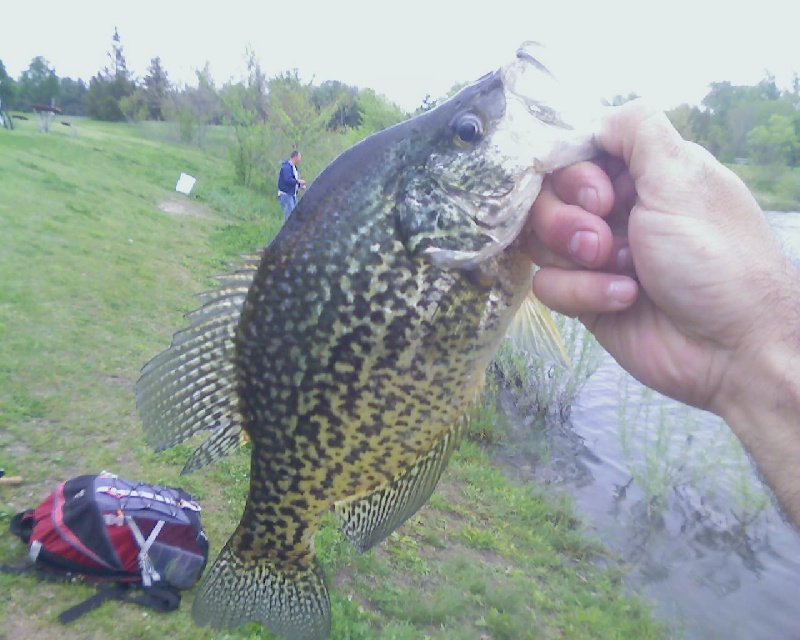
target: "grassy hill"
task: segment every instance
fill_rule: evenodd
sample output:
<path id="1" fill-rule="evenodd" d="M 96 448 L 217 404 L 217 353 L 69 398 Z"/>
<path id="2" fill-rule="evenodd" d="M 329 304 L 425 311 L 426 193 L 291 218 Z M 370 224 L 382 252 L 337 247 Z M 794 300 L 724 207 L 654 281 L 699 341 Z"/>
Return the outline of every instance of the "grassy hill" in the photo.
<path id="1" fill-rule="evenodd" d="M 182 314 L 197 306 L 193 294 L 213 286 L 213 278 L 235 254 L 267 242 L 277 232 L 282 218 L 276 201 L 232 186 L 223 131 L 210 131 L 210 152 L 169 144 L 167 125 L 127 126 L 75 120 L 69 128 L 55 123 L 48 134 L 39 134 L 33 121 L 21 122 L 14 132 L 0 130 L 0 466 L 25 480 L 21 486 L 0 485 L 0 564 L 23 564 L 26 549 L 7 532 L 12 514 L 36 504 L 62 479 L 105 469 L 129 478 L 184 487 L 200 501 L 214 556 L 235 527 L 245 500 L 249 462 L 246 450 L 190 477 L 177 475 L 190 450 L 184 446 L 156 455 L 144 445 L 132 391 L 142 365 L 170 343 L 172 334 L 183 325 Z M 359 557 L 328 518 L 316 541 L 332 593 L 335 638 L 489 638 L 656 638 L 663 634 L 644 603 L 623 593 L 619 571 L 596 568 L 614 563 L 600 546 L 588 538 L 564 500 L 544 494 L 538 487 L 513 485 L 489 461 L 482 447 L 467 441 L 456 456 L 431 502 L 377 550 Z M 221 634 L 193 626 L 189 613 L 192 592 L 186 593 L 180 612 L 159 615 L 130 605 L 108 604 L 65 628 L 55 621 L 59 612 L 92 594 L 92 587 L 39 581 L 32 577 L 0 574 L 0 639 L 72 638 L 158 639 L 269 638 L 257 624 Z M 191 198 L 173 192 L 181 171 L 199 178 Z"/>

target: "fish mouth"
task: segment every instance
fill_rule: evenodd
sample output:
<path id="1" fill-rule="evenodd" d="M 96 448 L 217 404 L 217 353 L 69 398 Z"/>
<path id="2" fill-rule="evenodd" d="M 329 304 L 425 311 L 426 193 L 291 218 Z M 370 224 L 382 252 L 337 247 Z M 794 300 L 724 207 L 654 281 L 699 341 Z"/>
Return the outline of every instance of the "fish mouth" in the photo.
<path id="1" fill-rule="evenodd" d="M 562 167 L 598 156 L 598 149 L 594 142 L 595 124 L 589 119 L 580 117 L 569 102 L 575 98 L 562 87 L 540 57 L 542 47 L 534 41 L 526 41 L 518 48 L 515 59 L 499 70 L 505 101 L 505 112 L 482 152 L 488 161 L 514 183 L 509 189 L 496 184 L 493 193 L 457 192 L 453 184 L 447 185 L 451 193 L 470 214 L 475 231 L 483 238 L 482 247 L 460 250 L 454 248 L 430 247 L 425 251 L 432 261 L 442 267 L 472 269 L 489 260 L 509 247 L 520 235 L 528 217 L 530 208 L 538 195 L 545 175 Z"/>

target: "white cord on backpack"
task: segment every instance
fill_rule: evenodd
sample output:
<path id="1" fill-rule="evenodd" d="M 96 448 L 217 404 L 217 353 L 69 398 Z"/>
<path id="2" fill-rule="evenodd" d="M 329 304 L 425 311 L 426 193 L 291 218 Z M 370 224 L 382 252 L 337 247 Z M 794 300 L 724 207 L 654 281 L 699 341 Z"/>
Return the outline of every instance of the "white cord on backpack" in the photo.
<path id="1" fill-rule="evenodd" d="M 142 575 L 143 585 L 147 587 L 151 586 L 153 582 L 159 581 L 162 578 L 153 565 L 148 554 L 149 549 L 155 541 L 165 522 L 161 520 L 157 522 L 147 539 L 145 539 L 133 517 L 127 516 L 124 518 L 129 525 L 140 548 L 139 557 L 139 565 Z"/>

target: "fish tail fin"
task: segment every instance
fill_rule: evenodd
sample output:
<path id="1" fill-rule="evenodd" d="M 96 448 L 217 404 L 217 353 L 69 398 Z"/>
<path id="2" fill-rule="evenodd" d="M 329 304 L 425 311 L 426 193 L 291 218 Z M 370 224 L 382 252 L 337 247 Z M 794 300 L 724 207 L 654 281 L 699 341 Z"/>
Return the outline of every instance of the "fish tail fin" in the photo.
<path id="1" fill-rule="evenodd" d="M 282 570 L 264 558 L 245 561 L 236 554 L 231 538 L 201 582 L 192 607 L 192 616 L 197 624 L 217 628 L 231 628 L 253 621 L 261 623 L 276 634 L 294 639 L 324 640 L 329 636 L 331 621 L 329 596 L 316 557 L 312 555 L 307 567 Z"/>
<path id="2" fill-rule="evenodd" d="M 136 403 L 142 420 L 146 441 L 157 451 L 163 451 L 204 430 L 211 431 L 211 436 L 195 453 L 184 468 L 184 474 L 216 460 L 242 444 L 243 419 L 239 411 L 234 360 L 234 339 L 243 304 L 257 267 L 258 256 L 247 256 L 236 272 L 220 278 L 221 286 L 217 289 L 200 295 L 204 306 L 187 315 L 189 326 L 174 335 L 171 346 L 146 364 L 136 385 Z"/>
<path id="3" fill-rule="evenodd" d="M 534 296 L 532 292 L 529 292 L 512 320 L 506 335 L 518 349 L 535 356 L 541 357 L 569 368 L 571 364 L 571 360 L 568 354 L 560 331 L 547 307 Z"/>

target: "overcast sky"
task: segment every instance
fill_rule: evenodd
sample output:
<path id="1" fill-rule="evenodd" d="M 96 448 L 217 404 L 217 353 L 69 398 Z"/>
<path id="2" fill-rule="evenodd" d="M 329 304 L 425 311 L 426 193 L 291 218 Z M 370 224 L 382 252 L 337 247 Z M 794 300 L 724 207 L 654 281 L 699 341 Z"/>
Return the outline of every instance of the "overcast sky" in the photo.
<path id="1" fill-rule="evenodd" d="M 745 3 L 695 0 L 639 1 L 601 0 L 571 2 L 567 0 L 459 0 L 334 0 L 186 2 L 179 0 L 110 0 L 38 1 L 32 4 L 17 2 L 6 8 L 0 26 L 0 57 L 10 75 L 17 79 L 37 54 L 45 57 L 59 76 L 88 79 L 106 65 L 114 28 L 118 27 L 128 66 L 137 76 L 144 76 L 151 59 L 158 55 L 172 82 L 193 82 L 194 72 L 208 62 L 217 85 L 244 77 L 246 46 L 252 47 L 268 77 L 296 68 L 304 81 L 332 79 L 377 91 L 409 111 L 419 106 L 426 94 L 439 98 L 456 82 L 471 81 L 511 59 L 522 40 L 537 40 L 547 47 L 545 61 L 564 82 L 580 85 L 585 95 L 597 100 L 634 92 L 667 109 L 684 102 L 698 104 L 714 80 L 753 85 L 771 71 L 782 88 L 788 88 L 794 71 L 800 72 L 800 3 L 796 0 L 763 0 Z"/>

